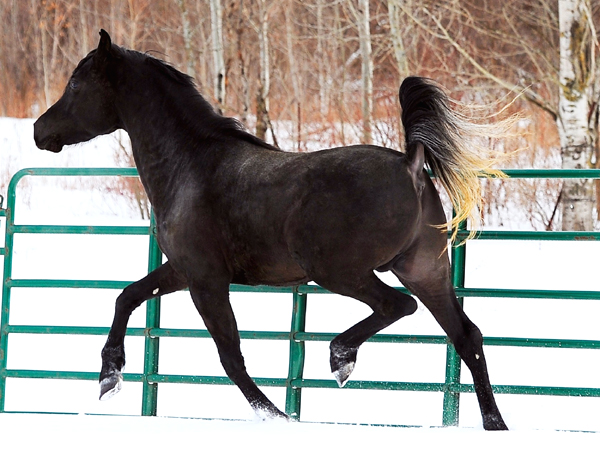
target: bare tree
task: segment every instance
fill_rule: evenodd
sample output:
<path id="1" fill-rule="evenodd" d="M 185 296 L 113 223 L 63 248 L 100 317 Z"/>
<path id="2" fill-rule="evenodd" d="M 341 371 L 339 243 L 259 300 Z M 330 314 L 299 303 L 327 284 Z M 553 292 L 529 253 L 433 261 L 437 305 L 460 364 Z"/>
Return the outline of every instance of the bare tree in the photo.
<path id="1" fill-rule="evenodd" d="M 258 17 L 258 23 L 254 23 L 253 25 L 258 35 L 259 47 L 259 60 L 260 64 L 259 81 L 259 85 L 256 102 L 257 117 L 256 122 L 256 134 L 260 139 L 265 139 L 268 128 L 269 118 L 268 119 L 269 102 L 270 80 L 269 40 L 269 6 L 266 0 L 259 0 Z"/>
<path id="2" fill-rule="evenodd" d="M 292 85 L 294 97 L 292 102 L 295 106 L 295 121 L 296 125 L 292 131 L 297 150 L 300 151 L 302 138 L 301 127 L 301 107 L 299 77 L 293 43 L 294 39 L 294 35 L 292 19 L 293 4 L 293 0 L 289 0 L 284 12 L 285 16 L 286 30 L 286 47 L 289 64 L 289 69 Z"/>
<path id="3" fill-rule="evenodd" d="M 591 15 L 591 0 L 559 0 L 559 33 L 560 37 L 559 98 L 557 126 L 560 138 L 562 167 L 566 169 L 590 168 L 598 138 L 598 98 L 595 49 L 597 39 Z M 591 180 L 565 180 L 562 193 L 562 222 L 564 230 L 593 230 L 593 184 Z"/>
<path id="4" fill-rule="evenodd" d="M 188 75 L 195 78 L 195 70 L 194 63 L 195 63 L 193 43 L 193 34 L 186 2 L 185 0 L 176 0 L 181 14 L 182 31 L 185 53 L 185 61 Z"/>
<path id="5" fill-rule="evenodd" d="M 400 15 L 402 8 L 402 3 L 409 3 L 411 0 L 388 0 L 388 11 L 390 27 L 390 38 L 392 43 L 394 55 L 397 64 L 400 77 L 403 78 L 409 75 L 409 66 L 402 34 L 400 27 Z M 406 9 L 411 9 L 410 5 L 406 5 Z"/>
<path id="6" fill-rule="evenodd" d="M 225 106 L 225 100 L 226 90 L 225 92 L 226 81 L 223 35 L 223 15 L 222 11 L 221 0 L 210 0 L 211 22 L 212 50 L 214 68 L 213 66 L 214 75 L 213 77 L 214 95 L 220 109 L 223 110 Z"/>
<path id="7" fill-rule="evenodd" d="M 236 51 L 240 74 L 241 92 L 242 101 L 241 118 L 242 123 L 246 126 L 248 126 L 248 116 L 250 108 L 250 94 L 248 72 L 247 61 L 244 54 L 244 35 L 246 28 L 245 12 L 244 11 L 243 2 L 240 1 L 238 7 L 238 13 L 237 18 L 234 18 L 233 9 L 231 11 L 231 20 L 235 21 L 236 45 Z"/>
<path id="8" fill-rule="evenodd" d="M 369 0 L 359 0 L 357 9 L 352 2 L 347 3 L 355 18 L 358 30 L 361 60 L 362 58 L 361 70 L 362 92 L 362 125 L 363 133 L 362 142 L 369 145 L 372 141 L 372 122 L 373 100 L 373 72 L 372 51 L 370 25 L 370 13 Z"/>

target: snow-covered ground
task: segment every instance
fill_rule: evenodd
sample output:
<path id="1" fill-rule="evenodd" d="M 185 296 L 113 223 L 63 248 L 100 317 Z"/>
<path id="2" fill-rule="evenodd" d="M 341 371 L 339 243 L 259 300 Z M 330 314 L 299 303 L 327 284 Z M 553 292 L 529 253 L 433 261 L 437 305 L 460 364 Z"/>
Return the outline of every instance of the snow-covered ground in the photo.
<path id="1" fill-rule="evenodd" d="M 598 434 L 558 432 L 554 430 L 600 431 L 600 399 L 535 396 L 497 395 L 499 406 L 512 433 L 484 433 L 474 395 L 461 395 L 461 429 L 436 429 L 441 423 L 442 394 L 430 393 L 304 389 L 301 418 L 305 421 L 418 425 L 419 429 L 257 422 L 235 386 L 160 385 L 158 415 L 165 416 L 246 420 L 232 421 L 97 416 L 89 414 L 139 415 L 142 386 L 126 382 L 123 391 L 109 402 L 97 402 L 97 382 L 8 379 L 6 407 L 8 411 L 53 411 L 75 413 L 79 415 L 0 414 L 0 448 L 35 448 L 99 448 L 108 445 L 167 445 L 177 448 L 244 446 L 263 449 L 304 445 L 360 448 L 375 441 L 384 445 L 459 448 L 484 447 L 599 448 Z M 467 247 L 467 286 L 540 289 L 600 290 L 597 266 L 599 242 L 495 242 L 473 241 Z M 13 278 L 49 278 L 137 280 L 146 273 L 147 238 L 135 236 L 76 236 L 18 235 L 15 242 Z M 600 301 L 582 301 L 467 298 L 465 310 L 486 336 L 589 339 L 600 340 Z M 28 178 L 21 183 L 16 210 L 16 223 L 58 224 L 142 224 L 133 205 L 101 184 L 92 185 L 87 180 L 55 180 Z M 486 353 L 492 384 L 600 387 L 600 360 L 598 351 L 582 350 L 486 347 Z M 116 290 L 13 289 L 10 324 L 108 326 L 111 321 Z M 122 164 L 114 155 L 118 139 L 110 136 L 67 149 L 57 156 L 34 148 L 31 121 L 0 119 L 0 195 L 5 195 L 8 178 L 20 168 L 57 166 L 108 167 Z M 364 344 L 352 379 L 443 382 L 446 352 L 443 346 L 404 344 Z M 98 371 L 103 337 L 10 335 L 8 358 L 9 369 Z M 214 346 L 210 340 L 163 338 L 161 342 L 160 373 L 223 375 Z M 290 295 L 232 293 L 232 300 L 240 329 L 286 331 L 289 326 L 291 306 Z M 307 331 L 341 332 L 367 315 L 369 310 L 358 302 L 332 295 L 310 295 L 308 306 Z M 286 377 L 288 345 L 284 342 L 243 341 L 243 350 L 250 375 L 258 377 Z M 163 298 L 161 326 L 186 328 L 203 326 L 186 292 Z M 442 334 L 431 316 L 421 305 L 418 311 L 385 331 L 390 333 Z M 306 378 L 329 378 L 327 343 L 307 343 Z M 142 371 L 143 338 L 127 337 L 127 371 L 137 373 Z M 267 395 L 282 409 L 286 396 L 282 388 L 264 388 Z M 130 326 L 144 327 L 144 312 L 142 307 L 132 315 Z M 463 369 L 462 382 L 470 382 L 470 375 Z"/>
<path id="2" fill-rule="evenodd" d="M 552 431 L 516 431 L 495 433 L 469 429 L 392 428 L 321 424 L 264 422 L 253 421 L 243 422 L 196 420 L 190 419 L 89 416 L 9 415 L 0 415 L 0 444 L 7 449 L 20 449 L 103 450 L 108 448 L 181 449 L 224 449 L 279 450 L 286 448 L 303 449 L 437 449 L 460 450 L 480 449 L 491 450 L 522 449 L 556 449 L 597 450 L 600 444 L 599 436 L 588 433 L 571 433 Z"/>

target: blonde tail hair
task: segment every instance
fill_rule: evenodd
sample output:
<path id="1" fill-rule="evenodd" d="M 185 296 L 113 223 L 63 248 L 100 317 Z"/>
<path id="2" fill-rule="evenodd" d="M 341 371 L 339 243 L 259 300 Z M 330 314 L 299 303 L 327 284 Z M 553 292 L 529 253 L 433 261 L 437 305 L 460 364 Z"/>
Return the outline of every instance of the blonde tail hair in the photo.
<path id="1" fill-rule="evenodd" d="M 469 239 L 475 235 L 481 224 L 481 217 L 478 211 L 482 206 L 481 186 L 478 177 L 507 177 L 502 171 L 492 167 L 499 161 L 508 158 L 503 154 L 499 154 L 476 144 L 474 137 L 502 137 L 507 135 L 507 131 L 514 123 L 516 118 L 505 120 L 493 125 L 473 123 L 461 114 L 452 110 L 449 105 L 449 100 L 444 91 L 431 80 L 419 77 L 408 77 L 402 83 L 399 94 L 402 111 L 402 122 L 405 130 L 406 150 L 409 155 L 419 141 L 425 148 L 425 162 L 447 191 L 454 208 L 454 218 L 439 227 L 446 229 L 449 225 L 452 229 L 451 242 L 455 242 L 459 223 L 469 218 L 471 225 Z"/>

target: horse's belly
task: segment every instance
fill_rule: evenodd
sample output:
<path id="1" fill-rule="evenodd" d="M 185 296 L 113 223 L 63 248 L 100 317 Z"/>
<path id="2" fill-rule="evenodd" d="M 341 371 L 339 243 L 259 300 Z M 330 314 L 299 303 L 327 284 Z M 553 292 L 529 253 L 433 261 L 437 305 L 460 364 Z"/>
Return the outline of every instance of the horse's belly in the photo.
<path id="1" fill-rule="evenodd" d="M 286 258 L 283 253 L 275 255 L 271 255 L 264 253 L 251 258 L 245 257 L 241 262 L 238 258 L 238 263 L 234 275 L 234 283 L 253 285 L 288 286 L 297 285 L 306 282 L 310 280 L 305 271 L 290 257 Z"/>

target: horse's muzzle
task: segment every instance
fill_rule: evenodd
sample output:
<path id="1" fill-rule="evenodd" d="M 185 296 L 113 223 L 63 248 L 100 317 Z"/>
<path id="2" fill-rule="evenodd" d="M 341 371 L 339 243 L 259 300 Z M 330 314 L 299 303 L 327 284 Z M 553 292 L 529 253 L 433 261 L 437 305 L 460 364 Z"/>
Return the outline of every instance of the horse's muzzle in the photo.
<path id="1" fill-rule="evenodd" d="M 41 125 L 39 118 L 34 125 L 34 139 L 37 147 L 43 150 L 47 150 L 52 152 L 57 153 L 61 151 L 63 146 L 61 142 L 60 136 L 57 134 L 48 134 L 44 132 L 42 123 Z"/>

